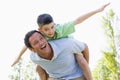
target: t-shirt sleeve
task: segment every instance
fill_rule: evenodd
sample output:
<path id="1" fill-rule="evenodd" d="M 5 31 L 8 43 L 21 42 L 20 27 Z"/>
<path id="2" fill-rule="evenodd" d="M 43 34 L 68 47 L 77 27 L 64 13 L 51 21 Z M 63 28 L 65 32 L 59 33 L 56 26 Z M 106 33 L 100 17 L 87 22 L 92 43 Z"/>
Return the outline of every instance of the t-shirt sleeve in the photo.
<path id="1" fill-rule="evenodd" d="M 84 50 L 85 46 L 85 44 L 84 43 L 77 40 L 74 40 L 73 44 L 72 42 L 72 50 L 74 54 L 78 54 Z"/>
<path id="2" fill-rule="evenodd" d="M 73 24 L 73 22 L 67 22 L 69 23 L 61 24 L 57 24 L 56 27 L 56 34 L 55 35 L 56 39 L 66 37 L 71 34 L 75 32 L 74 22 Z"/>

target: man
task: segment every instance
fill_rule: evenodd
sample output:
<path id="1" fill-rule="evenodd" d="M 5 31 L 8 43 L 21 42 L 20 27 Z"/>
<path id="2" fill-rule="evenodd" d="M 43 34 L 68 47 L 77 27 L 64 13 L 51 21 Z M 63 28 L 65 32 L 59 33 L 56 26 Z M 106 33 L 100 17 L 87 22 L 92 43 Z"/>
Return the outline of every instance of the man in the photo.
<path id="1" fill-rule="evenodd" d="M 40 65 L 40 69 L 39 69 L 41 73 L 40 74 L 41 80 L 92 80 L 92 76 L 88 65 L 86 61 L 83 57 L 82 54 L 80 54 L 84 48 L 84 44 L 76 40 L 75 40 L 68 38 L 59 39 L 47 42 L 45 38 L 38 31 L 34 30 L 29 32 L 28 32 L 25 37 L 24 42 L 25 40 L 25 45 L 32 51 L 31 56 L 30 55 L 32 61 L 37 64 Z M 82 60 L 81 61 L 80 63 L 77 63 L 75 57 L 76 53 L 77 54 L 81 55 L 78 59 Z"/>

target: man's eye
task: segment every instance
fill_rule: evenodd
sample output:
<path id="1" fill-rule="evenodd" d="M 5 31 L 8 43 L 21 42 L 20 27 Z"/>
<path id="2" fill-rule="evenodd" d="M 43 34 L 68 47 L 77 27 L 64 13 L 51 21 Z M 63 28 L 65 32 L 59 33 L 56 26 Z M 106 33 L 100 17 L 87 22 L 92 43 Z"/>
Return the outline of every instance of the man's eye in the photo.
<path id="1" fill-rule="evenodd" d="M 35 45 L 39 42 L 37 40 L 36 43 L 35 41 L 33 45 Z"/>
<path id="2" fill-rule="evenodd" d="M 40 38 L 41 41 L 43 38 Z"/>

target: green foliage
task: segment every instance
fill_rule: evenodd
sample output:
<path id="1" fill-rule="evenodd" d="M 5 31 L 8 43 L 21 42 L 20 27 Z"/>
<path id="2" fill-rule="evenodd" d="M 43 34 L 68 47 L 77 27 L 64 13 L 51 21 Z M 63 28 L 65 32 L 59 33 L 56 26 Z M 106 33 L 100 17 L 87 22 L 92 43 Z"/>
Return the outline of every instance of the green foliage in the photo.
<path id="1" fill-rule="evenodd" d="M 120 47 L 120 33 L 117 33 L 116 35 L 116 30 L 113 25 L 115 24 L 114 20 L 115 16 L 115 13 L 111 10 L 110 9 L 109 13 L 106 14 L 106 16 L 104 16 L 102 21 L 103 25 L 104 32 L 106 36 L 107 44 L 108 42 L 108 47 L 106 47 L 106 49 L 101 51 L 101 52 L 103 55 L 103 57 L 98 61 L 98 65 L 96 67 L 93 71 L 93 76 L 94 80 L 118 80 L 120 75 L 120 66 L 116 59 L 119 54 L 117 53 L 120 52 L 120 50 L 117 49 Z"/>
<path id="2" fill-rule="evenodd" d="M 97 65 L 92 74 L 93 74 L 94 80 L 110 80 L 110 78 L 109 74 L 111 73 L 106 66 L 107 65 L 103 62 L 105 61 L 104 58 L 100 58 L 102 59 L 97 63 L 100 65 Z"/>
<path id="3" fill-rule="evenodd" d="M 9 76 L 10 79 L 13 80 L 37 80 L 38 76 L 38 75 L 35 70 L 35 66 L 36 67 L 34 63 L 30 61 L 29 62 L 25 62 L 25 61 L 21 59 L 18 64 L 17 64 L 13 67 L 13 71 Z"/>

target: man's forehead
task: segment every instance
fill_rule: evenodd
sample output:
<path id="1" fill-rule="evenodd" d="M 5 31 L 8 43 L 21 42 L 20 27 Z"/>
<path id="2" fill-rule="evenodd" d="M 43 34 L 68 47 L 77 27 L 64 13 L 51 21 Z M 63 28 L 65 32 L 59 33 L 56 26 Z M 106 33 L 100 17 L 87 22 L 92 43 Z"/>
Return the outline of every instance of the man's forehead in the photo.
<path id="1" fill-rule="evenodd" d="M 38 38 L 43 37 L 40 33 L 34 32 L 36 33 L 32 34 L 30 38 L 29 39 L 29 40 L 33 40 Z"/>

